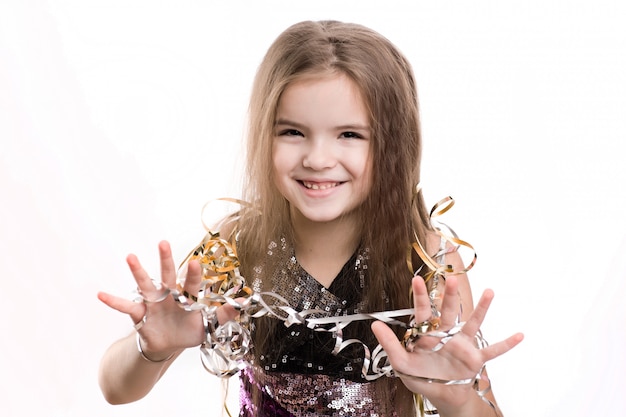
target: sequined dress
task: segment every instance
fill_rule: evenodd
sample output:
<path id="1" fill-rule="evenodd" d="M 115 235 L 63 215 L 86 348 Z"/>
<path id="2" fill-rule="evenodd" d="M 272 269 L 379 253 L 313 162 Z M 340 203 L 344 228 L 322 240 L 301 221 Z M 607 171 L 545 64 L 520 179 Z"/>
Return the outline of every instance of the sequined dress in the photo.
<path id="1" fill-rule="evenodd" d="M 281 321 L 280 325 L 274 326 L 276 343 L 272 342 L 271 349 L 248 359 L 249 366 L 240 372 L 240 417 L 297 417 L 338 416 L 364 417 L 379 416 L 398 416 L 395 410 L 385 410 L 382 404 L 378 404 L 374 392 L 375 383 L 366 380 L 361 376 L 364 354 L 363 347 L 358 345 L 350 346 L 335 355 L 331 353 L 335 344 L 335 339 L 331 332 L 315 332 L 303 325 L 284 326 Z M 359 251 L 346 263 L 329 288 L 325 288 L 301 267 L 292 251 L 283 268 L 273 278 L 273 290 L 286 298 L 291 306 L 298 311 L 320 309 L 334 316 L 360 313 L 363 309 L 363 295 L 365 284 L 367 264 L 367 251 Z M 354 335 L 371 347 L 377 343 L 370 332 L 353 323 L 344 330 L 344 340 Z M 258 286 L 261 274 L 257 274 L 254 286 Z M 255 386 L 257 391 L 258 405 L 254 401 Z M 360 324 L 369 328 L 370 322 Z M 264 316 L 265 320 L 278 321 Z M 282 250 L 290 251 L 283 246 Z"/>

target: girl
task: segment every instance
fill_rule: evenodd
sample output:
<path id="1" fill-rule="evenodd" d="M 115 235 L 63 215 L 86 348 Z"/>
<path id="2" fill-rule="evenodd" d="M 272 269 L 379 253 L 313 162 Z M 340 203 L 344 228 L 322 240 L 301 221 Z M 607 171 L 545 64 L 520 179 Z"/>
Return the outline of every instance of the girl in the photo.
<path id="1" fill-rule="evenodd" d="M 475 343 L 493 293 L 487 290 L 474 307 L 465 267 L 451 244 L 442 244 L 441 234 L 432 227 L 419 190 L 421 145 L 416 87 L 411 67 L 402 54 L 383 36 L 362 26 L 331 21 L 297 23 L 281 34 L 269 49 L 257 72 L 251 98 L 246 179 L 242 196 L 253 206 L 244 208 L 219 231 L 236 250 L 234 274 L 252 284 L 238 305 L 230 295 L 220 308 L 194 310 L 196 294 L 203 292 L 207 274 L 196 259 L 187 263 L 185 280 L 178 280 L 168 243 L 159 243 L 163 283 L 154 285 L 133 254 L 126 258 L 144 302 L 138 303 L 100 292 L 99 297 L 105 304 L 130 316 L 138 332 L 112 344 L 101 362 L 100 384 L 106 399 L 113 404 L 135 401 L 146 395 L 184 348 L 207 344 L 218 324 L 242 323 L 242 344 L 246 343 L 246 331 L 250 331 L 251 348 L 239 363 L 241 386 L 241 416 L 409 416 L 417 414 L 415 398 L 426 398 L 441 416 L 492 416 L 497 409 L 484 373 L 484 364 L 514 347 L 523 338 L 519 333 L 489 347 Z M 266 302 L 253 318 L 245 306 L 250 293 L 273 295 L 274 302 Z M 333 329 L 315 324 L 316 319 L 348 318 Z M 390 313 L 413 308 L 411 325 Z M 277 318 L 277 310 L 293 312 L 288 323 Z M 195 251 L 203 256 L 205 244 Z"/>

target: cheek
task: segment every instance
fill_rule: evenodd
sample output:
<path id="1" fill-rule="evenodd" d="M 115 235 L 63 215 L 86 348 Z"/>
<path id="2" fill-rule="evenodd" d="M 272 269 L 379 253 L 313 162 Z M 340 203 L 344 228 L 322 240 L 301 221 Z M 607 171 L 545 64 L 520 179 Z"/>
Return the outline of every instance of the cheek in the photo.
<path id="1" fill-rule="evenodd" d="M 365 150 L 359 153 L 355 153 L 352 166 L 354 167 L 355 173 L 358 172 L 361 179 L 364 184 L 371 184 L 372 179 L 373 165 L 373 161 L 370 154 L 369 150 L 365 151 Z"/>
<path id="2" fill-rule="evenodd" d="M 278 147 L 275 143 L 272 148 L 271 161 L 271 169 L 274 174 L 279 171 L 279 169 L 281 165 L 281 156 L 280 147 Z"/>
<path id="3" fill-rule="evenodd" d="M 272 181 L 277 188 L 281 189 L 281 184 L 284 180 L 285 175 L 287 175 L 289 171 L 289 159 L 285 153 L 281 151 L 280 147 L 275 146 L 272 153 L 271 176 Z"/>
<path id="4" fill-rule="evenodd" d="M 372 187 L 373 181 L 373 169 L 372 165 L 373 165 L 371 161 L 369 161 L 363 173 L 363 192 L 367 194 L 369 194 L 370 191 Z"/>
<path id="5" fill-rule="evenodd" d="M 274 144 L 272 150 L 272 167 L 275 172 L 279 172 L 285 170 L 285 164 L 287 160 L 286 157 L 286 153 L 283 146 L 280 146 L 280 144 Z"/>
<path id="6" fill-rule="evenodd" d="M 366 161 L 363 168 L 362 175 L 362 179 L 363 193 L 367 195 L 370 191 L 372 187 L 373 181 L 374 163 L 369 152 L 368 152 L 366 157 Z"/>

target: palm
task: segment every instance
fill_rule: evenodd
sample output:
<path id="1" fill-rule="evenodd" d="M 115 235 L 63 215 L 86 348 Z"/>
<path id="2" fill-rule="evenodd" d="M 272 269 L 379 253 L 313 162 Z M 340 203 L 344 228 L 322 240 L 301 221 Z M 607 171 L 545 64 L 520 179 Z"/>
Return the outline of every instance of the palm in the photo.
<path id="1" fill-rule="evenodd" d="M 139 323 L 145 316 L 145 322 L 140 331 L 144 345 L 151 351 L 171 351 L 199 345 L 203 340 L 203 326 L 199 311 L 188 312 L 182 309 L 172 297 L 165 297 L 161 302 L 147 302 L 139 303 L 123 298 L 100 292 L 99 299 L 112 308 L 129 315 L 134 323 Z M 162 291 L 156 288 L 153 282 L 134 255 L 129 255 L 127 261 L 137 285 L 145 300 L 161 300 Z M 176 288 L 176 270 L 168 242 L 160 242 L 159 247 L 161 270 L 161 279 L 165 288 Z M 191 294 L 197 294 L 201 282 L 200 267 L 196 262 L 190 262 L 184 289 Z"/>
<path id="2" fill-rule="evenodd" d="M 413 392 L 421 394 L 428 398 L 435 406 L 458 407 L 465 403 L 473 393 L 473 382 L 486 362 L 508 351 L 521 341 L 521 335 L 516 335 L 493 345 L 478 350 L 475 337 L 484 319 L 493 296 L 493 292 L 488 290 L 483 294 L 476 307 L 458 333 L 452 337 L 438 350 L 432 349 L 440 343 L 441 338 L 424 335 L 415 342 L 412 351 L 408 351 L 397 339 L 389 327 L 381 322 L 373 323 L 373 330 L 377 338 L 387 353 L 392 366 L 407 388 Z M 453 277 L 449 277 L 446 282 L 446 289 L 441 311 L 440 330 L 447 331 L 461 325 L 457 323 L 460 301 L 457 289 L 457 280 Z M 415 319 L 428 319 L 431 315 L 430 301 L 423 280 L 419 277 L 413 280 L 413 289 L 415 301 Z"/>

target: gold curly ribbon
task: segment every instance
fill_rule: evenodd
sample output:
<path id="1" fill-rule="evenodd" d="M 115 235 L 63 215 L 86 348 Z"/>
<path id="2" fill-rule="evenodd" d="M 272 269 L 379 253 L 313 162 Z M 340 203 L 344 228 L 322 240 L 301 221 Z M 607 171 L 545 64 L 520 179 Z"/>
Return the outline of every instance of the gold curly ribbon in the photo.
<path id="1" fill-rule="evenodd" d="M 429 216 L 435 232 L 438 235 L 445 241 L 456 245 L 456 249 L 460 247 L 466 247 L 473 253 L 473 257 L 470 263 L 459 270 L 455 270 L 453 266 L 449 264 L 441 264 L 428 254 L 419 238 L 415 235 L 415 241 L 411 245 L 414 250 L 430 270 L 428 273 L 424 274 L 423 278 L 427 283 L 434 276 L 456 275 L 465 273 L 474 267 L 477 260 L 477 255 L 475 250 L 471 244 L 459 238 L 457 234 L 448 226 L 435 220 L 436 219 L 451 209 L 455 203 L 453 198 L 449 196 L 435 203 L 430 211 Z M 406 261 L 411 272 L 414 271 L 411 259 L 410 253 Z M 435 257 L 440 256 L 439 252 Z M 420 191 L 418 187 L 416 193 Z"/>

